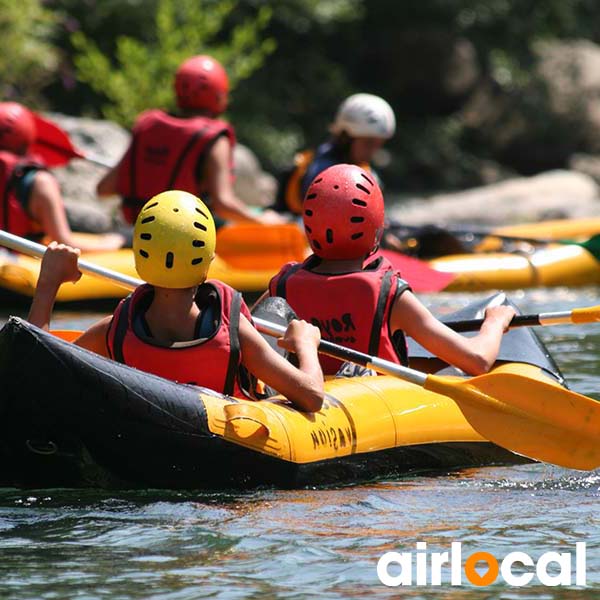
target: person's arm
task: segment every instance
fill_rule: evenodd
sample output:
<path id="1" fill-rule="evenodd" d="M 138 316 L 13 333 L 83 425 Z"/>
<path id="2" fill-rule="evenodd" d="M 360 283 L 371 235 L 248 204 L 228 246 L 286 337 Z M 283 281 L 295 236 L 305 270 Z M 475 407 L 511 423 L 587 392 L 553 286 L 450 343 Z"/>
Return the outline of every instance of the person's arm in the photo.
<path id="1" fill-rule="evenodd" d="M 303 321 L 293 320 L 288 327 L 284 337 L 278 341 L 279 345 L 295 353 L 298 359 L 299 368 L 295 367 L 274 351 L 247 319 L 242 315 L 240 322 L 240 341 L 243 365 L 254 375 L 286 397 L 300 410 L 311 412 L 320 411 L 324 398 L 323 376 L 316 351 L 320 340 L 320 332 L 317 328 Z"/>
<path id="2" fill-rule="evenodd" d="M 48 247 L 42 260 L 39 277 L 27 320 L 33 324 L 43 329 L 48 330 L 55 299 L 61 284 L 65 282 L 77 282 L 81 277 L 81 273 L 76 265 L 80 254 L 79 250 L 53 241 Z"/>
<path id="3" fill-rule="evenodd" d="M 394 303 L 390 324 L 392 331 L 400 329 L 428 350 L 446 362 L 455 366 L 472 375 L 482 374 L 490 370 L 497 358 L 502 337 L 515 313 L 513 307 L 501 306 L 486 309 L 484 322 L 477 336 L 467 338 L 462 336 L 449 328 L 431 314 L 411 292 L 405 291 Z"/>
<path id="4" fill-rule="evenodd" d="M 112 233 L 95 236 L 87 240 L 76 243 L 67 220 L 59 184 L 53 175 L 46 171 L 39 171 L 35 175 L 28 202 L 28 210 L 30 215 L 42 228 L 44 233 L 54 241 L 70 246 L 78 246 L 80 250 L 89 252 L 115 250 L 121 248 L 126 241 L 120 234 Z"/>
<path id="5" fill-rule="evenodd" d="M 91 326 L 77 338 L 74 340 L 74 344 L 96 353 L 105 357 L 110 358 L 106 341 L 109 327 L 112 320 L 112 315 L 105 317 Z"/>
<path id="6" fill-rule="evenodd" d="M 215 142 L 208 153 L 203 174 L 203 186 L 209 194 L 212 211 L 223 219 L 237 221 L 248 221 L 269 224 L 283 223 L 287 220 L 270 209 L 258 214 L 253 213 L 244 202 L 239 199 L 235 194 L 231 180 L 230 164 L 231 146 L 229 138 L 221 135 Z"/>
<path id="7" fill-rule="evenodd" d="M 77 263 L 80 254 L 79 250 L 53 241 L 48 247 L 43 258 L 35 293 L 27 320 L 33 324 L 45 330 L 49 329 L 52 311 L 58 290 L 63 282 L 77 282 L 81 276 Z M 112 317 L 108 316 L 93 325 L 76 339 L 73 343 L 104 356 L 109 356 L 106 344 L 106 337 Z"/>
<path id="8" fill-rule="evenodd" d="M 118 194 L 119 164 L 107 171 L 97 184 L 96 191 L 98 196 L 101 197 L 109 196 Z"/>

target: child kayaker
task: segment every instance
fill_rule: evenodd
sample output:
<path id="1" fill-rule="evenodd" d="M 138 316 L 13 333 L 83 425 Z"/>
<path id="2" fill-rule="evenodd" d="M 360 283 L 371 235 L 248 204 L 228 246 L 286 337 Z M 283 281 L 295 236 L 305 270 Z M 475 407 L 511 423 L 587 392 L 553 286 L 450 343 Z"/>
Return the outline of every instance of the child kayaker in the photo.
<path id="1" fill-rule="evenodd" d="M 314 254 L 302 263 L 288 263 L 271 281 L 267 295 L 284 297 L 299 317 L 318 326 L 324 339 L 390 360 L 407 364 L 405 333 L 444 361 L 474 375 L 488 371 L 497 357 L 502 336 L 514 314 L 512 307 L 502 306 L 487 309 L 484 323 L 477 337 L 466 338 L 451 330 L 433 316 L 412 293 L 409 286 L 383 257 L 369 259 L 378 248 L 384 225 L 384 202 L 380 188 L 370 173 L 355 165 L 341 164 L 330 167 L 318 175 L 311 184 L 304 199 L 303 212 L 304 228 Z M 320 356 L 324 374 L 336 374 L 341 363 L 335 359 Z"/>
<path id="2" fill-rule="evenodd" d="M 67 218 L 59 185 L 56 179 L 41 162 L 28 154 L 30 147 L 36 139 L 36 125 L 32 113 L 23 105 L 13 102 L 1 102 L 0 107 L 0 199 L 0 228 L 16 235 L 29 237 L 44 236 L 62 243 L 73 245 L 75 242 Z M 125 238 L 118 233 L 96 235 L 79 243 L 81 249 L 87 251 L 104 251 L 115 250 L 123 246 Z"/>
<path id="3" fill-rule="evenodd" d="M 252 325 L 249 311 L 240 294 L 220 281 L 205 279 L 215 254 L 215 225 L 211 214 L 202 201 L 185 191 L 168 191 L 155 196 L 142 209 L 135 224 L 133 246 L 137 273 L 146 282 L 119 304 L 114 314 L 93 325 L 74 342 L 101 355 L 172 380 L 207 387 L 226 394 L 241 395 L 237 374 L 242 365 L 253 375 L 284 395 L 298 408 L 305 411 L 318 411 L 323 401 L 323 378 L 317 353 L 320 336 L 318 328 L 303 321 L 292 321 L 279 345 L 297 356 L 299 368 L 293 366 L 273 350 Z M 78 280 L 81 275 L 77 267 L 78 250 L 64 245 L 51 244 L 45 254 L 36 291 L 28 319 L 35 325 L 47 329 L 58 287 L 64 282 Z"/>
<path id="4" fill-rule="evenodd" d="M 344 163 L 355 164 L 370 170 L 377 177 L 371 166 L 374 155 L 394 134 L 396 125 L 393 109 L 383 98 L 371 94 L 360 93 L 349 96 L 341 103 L 330 127 L 331 137 L 314 150 L 306 150 L 297 154 L 294 160 L 294 169 L 289 172 L 278 193 L 276 210 L 302 215 L 303 200 L 309 185 L 318 174 L 332 165 Z"/>
<path id="5" fill-rule="evenodd" d="M 273 211 L 268 210 L 261 214 L 254 213 L 234 193 L 232 182 L 233 152 L 235 134 L 231 125 L 218 117 L 227 109 L 229 84 L 226 71 L 220 63 L 210 56 L 198 55 L 185 60 L 176 71 L 174 83 L 178 114 L 169 114 L 159 109 L 147 110 L 139 116 L 133 128 L 131 144 L 117 166 L 108 172 L 97 185 L 98 196 L 118 194 L 123 197 L 123 214 L 128 223 L 134 223 L 138 213 L 148 199 L 165 190 L 178 189 L 199 195 L 206 199 L 214 215 L 222 220 L 247 221 L 266 223 L 281 223 L 285 220 Z"/>

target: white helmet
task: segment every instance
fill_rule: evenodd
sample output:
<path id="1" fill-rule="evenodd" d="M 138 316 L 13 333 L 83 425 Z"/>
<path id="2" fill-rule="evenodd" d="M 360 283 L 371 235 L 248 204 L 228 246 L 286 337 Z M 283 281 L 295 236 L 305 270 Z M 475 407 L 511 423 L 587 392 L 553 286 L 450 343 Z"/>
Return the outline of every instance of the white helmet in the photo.
<path id="1" fill-rule="evenodd" d="M 380 97 L 371 94 L 359 93 L 351 96 L 344 100 L 340 106 L 330 130 L 335 136 L 344 131 L 352 137 L 373 137 L 387 139 L 392 137 L 395 131 L 395 118 L 394 113 L 390 105 Z"/>

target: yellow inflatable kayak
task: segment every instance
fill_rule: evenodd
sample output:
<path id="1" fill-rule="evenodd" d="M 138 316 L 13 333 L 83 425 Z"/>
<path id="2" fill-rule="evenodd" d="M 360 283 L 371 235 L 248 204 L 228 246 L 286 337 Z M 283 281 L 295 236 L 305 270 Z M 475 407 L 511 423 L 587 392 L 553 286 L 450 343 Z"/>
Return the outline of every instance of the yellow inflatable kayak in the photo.
<path id="1" fill-rule="evenodd" d="M 41 264 L 39 260 L 31 257 L 4 252 L 0 248 L 0 289 L 11 293 L 30 298 L 34 294 Z M 243 292 L 260 292 L 265 290 L 271 277 L 279 270 L 275 268 L 266 268 L 248 269 L 233 267 L 220 257 L 216 257 L 211 266 L 208 277 L 218 279 Z M 76 284 L 64 284 L 60 287 L 57 298 L 57 302 L 89 301 L 120 298 L 127 295 L 127 291 L 113 283 L 89 276 L 84 274 Z M 86 253 L 82 257 L 95 264 L 137 278 L 131 248 L 116 251 L 97 253 Z"/>
<path id="2" fill-rule="evenodd" d="M 281 396 L 259 402 L 228 397 L 206 389 L 177 384 L 133 369 L 90 353 L 13 317 L 0 332 L 0 373 L 4 382 L 0 405 L 0 484 L 48 486 L 152 486 L 176 488 L 254 487 L 258 485 L 295 486 L 348 483 L 380 476 L 394 476 L 414 471 L 520 462 L 524 459 L 487 441 L 475 431 L 451 399 L 391 377 L 376 376 L 326 381 L 326 400 L 320 412 L 312 414 L 296 411 Z M 517 329 L 506 334 L 496 372 L 515 373 L 535 381 L 543 380 L 558 386 L 564 382 L 558 369 L 531 330 Z M 416 345 L 410 347 L 411 360 L 437 371 L 436 360 Z M 488 303 L 482 302 L 455 316 L 466 319 L 479 314 Z"/>
<path id="3" fill-rule="evenodd" d="M 434 270 L 455 275 L 444 291 L 477 291 L 495 289 L 507 290 L 536 287 L 577 286 L 600 284 L 600 264 L 594 254 L 581 245 L 570 244 L 533 248 L 527 253 L 490 253 L 451 255 L 431 260 L 429 264 Z"/>

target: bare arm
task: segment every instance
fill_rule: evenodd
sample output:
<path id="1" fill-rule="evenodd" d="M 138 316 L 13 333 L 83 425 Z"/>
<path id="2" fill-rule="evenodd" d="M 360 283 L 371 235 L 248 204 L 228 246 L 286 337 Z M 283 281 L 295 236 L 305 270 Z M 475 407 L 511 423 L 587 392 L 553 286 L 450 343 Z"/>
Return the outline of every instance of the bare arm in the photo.
<path id="1" fill-rule="evenodd" d="M 31 323 L 43 329 L 48 329 L 54 304 L 58 290 L 61 284 L 68 281 L 75 282 L 80 279 L 82 273 L 78 270 L 77 263 L 80 254 L 79 250 L 53 241 L 46 251 L 42 261 L 36 289 L 28 317 Z"/>
<path id="2" fill-rule="evenodd" d="M 108 170 L 97 184 L 96 191 L 99 197 L 114 195 L 118 193 L 118 186 L 117 188 L 118 181 L 119 165 L 116 166 Z"/>
<path id="3" fill-rule="evenodd" d="M 108 329 L 112 319 L 112 316 L 107 316 L 94 324 L 79 336 L 74 342 L 78 346 L 85 348 L 107 358 L 110 358 L 106 342 Z"/>
<path id="4" fill-rule="evenodd" d="M 272 211 L 265 211 L 261 214 L 255 214 L 236 196 L 231 182 L 230 163 L 231 146 L 230 141 L 226 136 L 220 136 L 210 150 L 204 167 L 203 180 L 211 201 L 211 209 L 219 216 L 225 219 L 237 221 L 249 221 L 263 223 L 282 223 L 286 220 Z"/>
<path id="5" fill-rule="evenodd" d="M 39 171 L 35 175 L 28 206 L 30 215 L 42 228 L 46 235 L 55 241 L 70 246 L 78 246 L 83 251 L 103 251 L 114 250 L 123 246 L 124 240 L 123 236 L 116 234 L 106 234 L 96 236 L 88 241 L 76 244 L 68 223 L 58 182 L 51 174 L 45 171 Z"/>
<path id="6" fill-rule="evenodd" d="M 300 410 L 311 412 L 320 410 L 324 398 L 323 377 L 316 350 L 320 337 L 318 329 L 303 321 L 293 321 L 279 344 L 296 353 L 299 363 L 298 369 L 273 350 L 246 318 L 242 315 L 240 322 L 240 340 L 243 365 L 254 375 L 284 395 Z"/>
<path id="7" fill-rule="evenodd" d="M 61 284 L 67 282 L 77 282 L 81 276 L 77 263 L 80 254 L 79 250 L 53 241 L 48 247 L 42 261 L 38 282 L 28 317 L 29 322 L 48 331 L 56 295 Z M 106 345 L 106 336 L 112 316 L 108 316 L 96 323 L 76 339 L 74 343 L 108 358 L 108 351 Z"/>
<path id="8" fill-rule="evenodd" d="M 438 357 L 472 375 L 477 375 L 487 372 L 493 365 L 498 354 L 502 337 L 515 313 L 511 307 L 499 306 L 487 310 L 485 320 L 477 336 L 466 338 L 450 329 L 432 315 L 417 299 L 412 293 L 407 291 L 397 298 L 392 310 L 391 327 L 393 331 L 400 329 Z"/>

